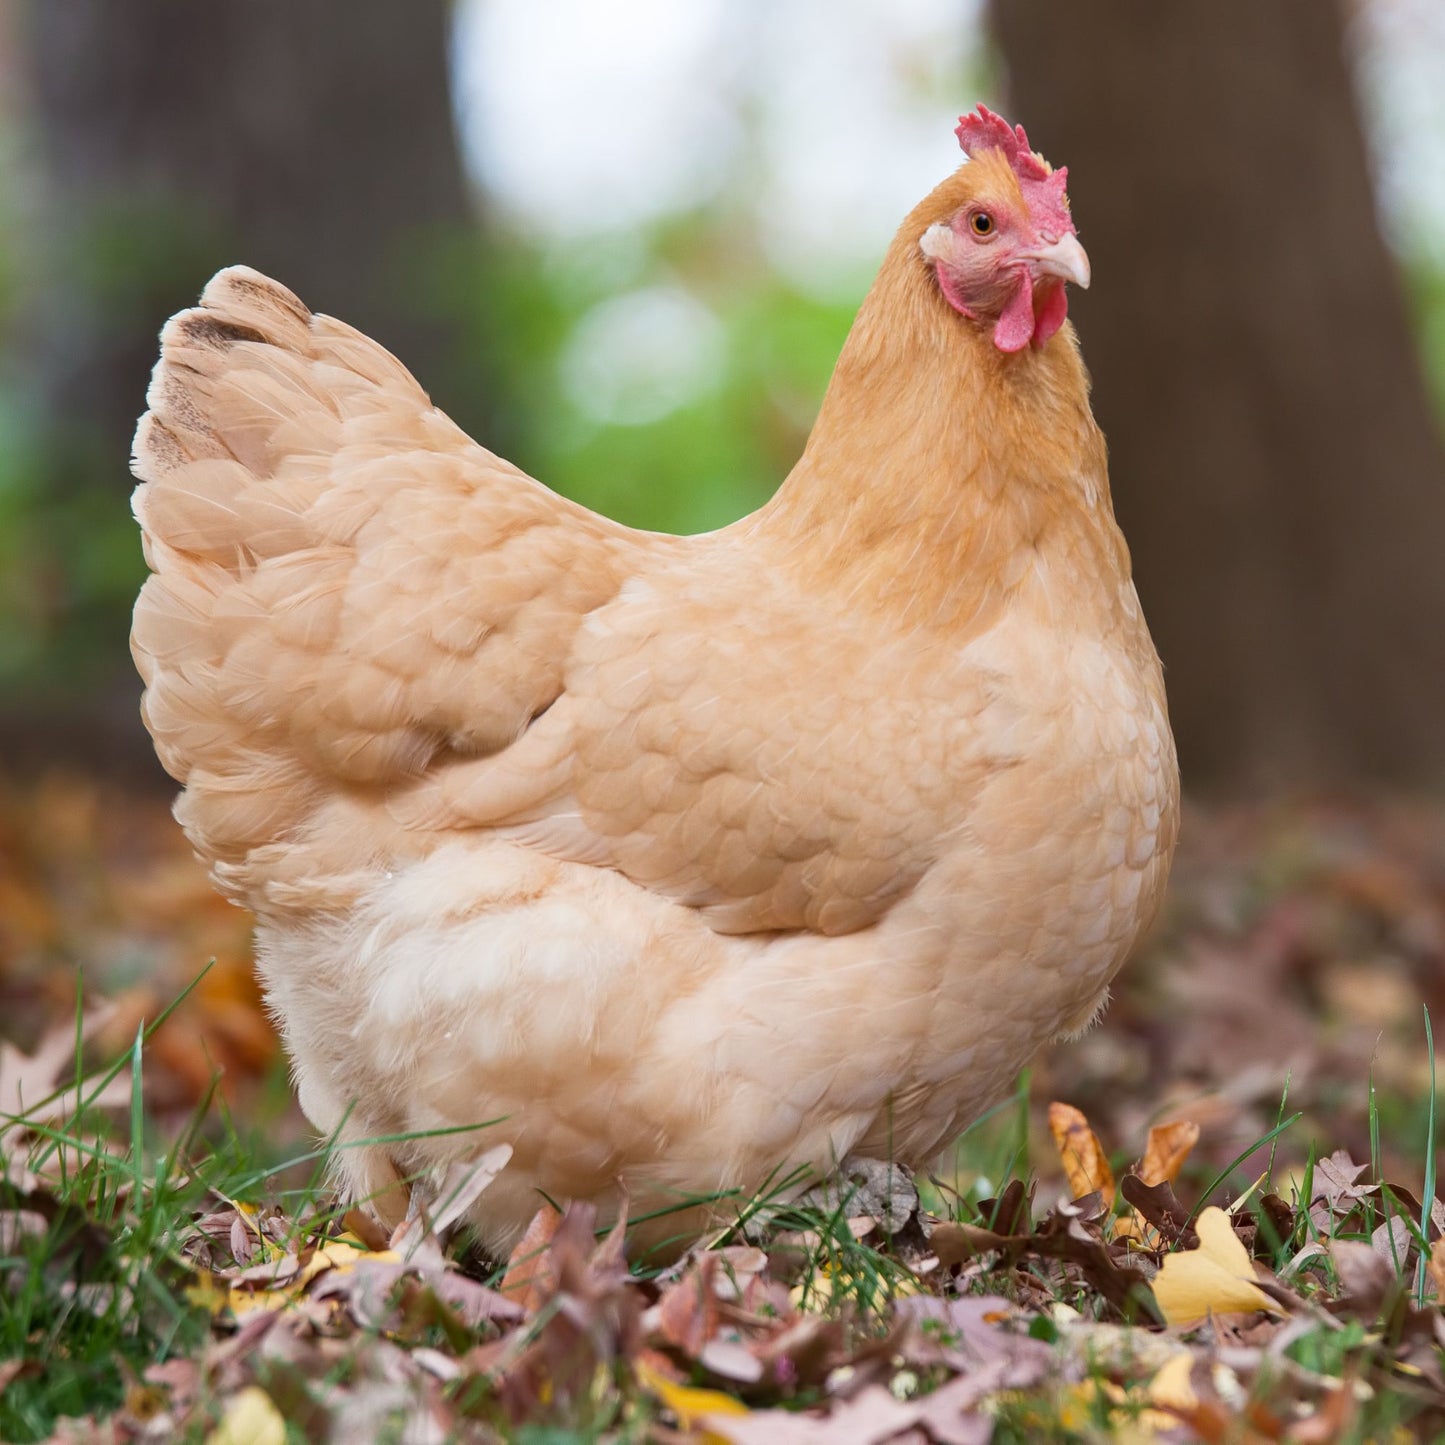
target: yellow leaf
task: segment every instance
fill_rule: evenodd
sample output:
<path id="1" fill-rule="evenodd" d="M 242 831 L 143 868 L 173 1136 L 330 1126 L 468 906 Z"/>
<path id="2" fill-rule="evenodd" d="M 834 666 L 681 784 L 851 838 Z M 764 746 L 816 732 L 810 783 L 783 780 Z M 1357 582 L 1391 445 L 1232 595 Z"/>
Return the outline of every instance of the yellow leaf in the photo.
<path id="1" fill-rule="evenodd" d="M 391 1250 L 369 1251 L 353 1236 L 343 1235 L 315 1251 L 293 1283 L 293 1288 L 300 1288 L 325 1271 L 347 1272 L 359 1261 L 368 1260 L 390 1263 L 400 1263 L 402 1258 L 398 1252 Z"/>
<path id="2" fill-rule="evenodd" d="M 217 1283 L 214 1277 L 208 1269 L 197 1270 L 195 1281 L 184 1289 L 184 1296 L 190 1304 L 205 1309 L 213 1316 L 220 1314 L 230 1303 L 230 1293 L 228 1288 Z"/>
<path id="3" fill-rule="evenodd" d="M 226 1302 L 237 1319 L 256 1311 L 282 1309 L 293 1299 L 302 1294 L 310 1283 L 324 1272 L 346 1273 L 360 1260 L 370 1260 L 385 1263 L 400 1263 L 402 1258 L 395 1250 L 366 1251 L 353 1236 L 345 1234 L 315 1251 L 300 1270 L 283 1284 L 274 1289 L 246 1290 L 232 1287 Z"/>
<path id="4" fill-rule="evenodd" d="M 1042 1411 L 1037 1398 L 1008 1390 L 995 1397 L 995 1401 L 1011 1403 L 1019 1412 L 1017 1421 L 1028 1433 L 1028 1438 L 1047 1439 L 1081 1436 L 1095 1437 L 1101 1423 L 1107 1421 L 1108 1439 L 1118 1445 L 1150 1440 L 1163 1433 L 1179 1430 L 1180 1420 L 1174 1415 L 1148 1405 L 1138 1390 L 1127 1390 L 1106 1378 L 1089 1378 L 1056 1392 Z"/>
<path id="5" fill-rule="evenodd" d="M 697 1422 L 710 1415 L 742 1416 L 751 1413 L 742 1402 L 719 1391 L 685 1386 L 672 1381 L 654 1366 L 643 1360 L 636 1364 L 636 1375 L 643 1387 L 660 1400 L 676 1417 L 683 1430 L 690 1431 Z M 701 1439 L 709 1445 L 725 1445 L 721 1437 L 703 1429 Z"/>
<path id="6" fill-rule="evenodd" d="M 1166 1361 L 1156 1372 L 1147 1389 L 1149 1399 L 1154 1405 L 1186 1412 L 1197 1409 L 1199 1402 L 1190 1382 L 1194 1361 L 1192 1354 L 1186 1350 L 1182 1350 Z"/>
<path id="7" fill-rule="evenodd" d="M 1197 1323 L 1214 1314 L 1266 1311 L 1283 1314 L 1281 1307 L 1258 1287 L 1249 1256 L 1235 1234 L 1227 1214 L 1214 1206 L 1202 1212 L 1195 1226 L 1201 1242 L 1196 1250 L 1168 1254 L 1153 1282 L 1153 1292 L 1168 1325 L 1181 1326 Z"/>
<path id="8" fill-rule="evenodd" d="M 217 1428 L 207 1437 L 206 1445 L 285 1445 L 286 1431 L 284 1419 L 268 1395 L 258 1387 L 252 1386 L 242 1390 L 231 1399 Z"/>
<path id="9" fill-rule="evenodd" d="M 255 1313 L 273 1311 L 284 1309 L 292 1297 L 289 1293 L 283 1290 L 271 1291 L 243 1291 L 232 1288 L 226 1304 L 237 1321 Z"/>
<path id="10" fill-rule="evenodd" d="M 1050 1104 L 1048 1112 L 1049 1126 L 1061 1158 L 1072 1197 L 1079 1198 L 1097 1191 L 1102 1195 L 1106 1206 L 1111 1205 L 1114 1199 L 1115 1181 L 1101 1145 L 1083 1113 L 1073 1106 L 1056 1101 Z"/>
<path id="11" fill-rule="evenodd" d="M 1147 1244 L 1153 1235 L 1146 1222 L 1137 1210 L 1131 1209 L 1128 1213 L 1113 1221 L 1113 1239 L 1117 1241 L 1135 1239 Z"/>

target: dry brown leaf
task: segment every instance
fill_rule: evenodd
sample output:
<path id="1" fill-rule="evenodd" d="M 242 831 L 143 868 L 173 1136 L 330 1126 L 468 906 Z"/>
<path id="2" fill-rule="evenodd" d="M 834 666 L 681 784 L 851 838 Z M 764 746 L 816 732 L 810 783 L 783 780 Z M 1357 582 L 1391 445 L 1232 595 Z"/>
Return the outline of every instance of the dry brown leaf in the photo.
<path id="1" fill-rule="evenodd" d="M 927 1400 L 901 1402 L 880 1385 L 869 1385 L 849 1399 L 835 1403 L 826 1415 L 774 1409 L 739 1413 L 736 1402 L 729 1399 L 733 1409 L 701 1416 L 707 1439 L 737 1445 L 872 1445 L 896 1438 L 924 1415 Z"/>
<path id="2" fill-rule="evenodd" d="M 1156 1239 L 1169 1247 L 1179 1242 L 1184 1222 L 1190 1213 L 1178 1200 L 1170 1183 L 1166 1180 L 1150 1187 L 1135 1175 L 1125 1175 L 1119 1185 L 1121 1195 L 1131 1206 L 1129 1214 L 1115 1224 L 1115 1238 Z"/>
<path id="3" fill-rule="evenodd" d="M 1200 1137 L 1200 1125 L 1185 1119 L 1150 1128 L 1144 1156 L 1138 1171 L 1139 1176 L 1145 1185 L 1153 1187 L 1163 1183 L 1174 1183 L 1184 1163 Z"/>
<path id="4" fill-rule="evenodd" d="M 81 1024 L 79 1040 L 74 1022 L 61 1023 L 46 1034 L 31 1056 L 7 1042 L 0 1042 L 0 1126 L 21 1119 L 48 1124 L 58 1123 L 69 1116 L 76 1097 L 73 1091 L 59 1092 L 74 1084 L 75 1050 L 106 1025 L 112 1013 L 109 1005 L 87 1015 Z M 121 1106 L 130 1100 L 129 1076 L 122 1074 L 111 1080 L 91 1103 L 101 1107 Z M 94 1085 L 82 1085 L 80 1099 L 89 1099 Z"/>
<path id="5" fill-rule="evenodd" d="M 510 1144 L 503 1143 L 492 1147 L 476 1159 L 458 1162 L 450 1165 L 435 1189 L 436 1211 L 431 1221 L 432 1230 L 438 1235 L 444 1235 L 448 1229 L 462 1219 L 475 1201 L 498 1176 L 512 1157 L 513 1150 Z"/>
<path id="6" fill-rule="evenodd" d="M 1389 1266 L 1392 1273 L 1403 1271 L 1407 1264 L 1414 1240 L 1409 1221 L 1400 1215 L 1392 1215 L 1380 1223 L 1373 1231 L 1371 1237 L 1371 1247 Z"/>
<path id="7" fill-rule="evenodd" d="M 715 1287 L 719 1261 L 715 1255 L 703 1254 L 683 1278 L 672 1285 L 662 1295 L 656 1310 L 655 1325 L 657 1336 L 695 1360 L 719 1329 L 720 1306 Z"/>
<path id="8" fill-rule="evenodd" d="M 1338 1239 L 1329 1242 L 1328 1251 L 1352 1313 L 1374 1319 L 1397 1278 L 1396 1271 L 1389 1260 L 1370 1244 L 1358 1240 Z"/>
<path id="9" fill-rule="evenodd" d="M 345 1212 L 341 1221 L 342 1229 L 360 1239 L 368 1251 L 377 1252 L 387 1249 L 389 1244 L 389 1233 L 361 1208 L 353 1207 Z"/>
<path id="10" fill-rule="evenodd" d="M 1371 1196 L 1375 1188 L 1367 1179 L 1361 1183 L 1361 1175 L 1367 1175 L 1367 1165 L 1356 1163 L 1345 1150 L 1338 1150 L 1316 1163 L 1314 1174 L 1315 1200 L 1323 1200 L 1334 1211 L 1343 1213 Z"/>
<path id="11" fill-rule="evenodd" d="M 545 1204 L 539 1210 L 511 1254 L 499 1290 L 529 1312 L 536 1309 L 557 1289 L 557 1275 L 551 1256 L 550 1247 L 563 1220 L 563 1215 L 550 1204 Z"/>
<path id="12" fill-rule="evenodd" d="M 1115 1191 L 1115 1181 L 1104 1151 L 1083 1113 L 1072 1105 L 1056 1101 L 1050 1103 L 1048 1113 L 1049 1126 L 1061 1159 L 1072 1197 L 1076 1199 L 1098 1192 L 1107 1206 L 1112 1204 Z"/>
<path id="13" fill-rule="evenodd" d="M 1431 1249 L 1427 1267 L 1439 1298 L 1445 1301 L 1445 1235 L 1435 1241 Z"/>

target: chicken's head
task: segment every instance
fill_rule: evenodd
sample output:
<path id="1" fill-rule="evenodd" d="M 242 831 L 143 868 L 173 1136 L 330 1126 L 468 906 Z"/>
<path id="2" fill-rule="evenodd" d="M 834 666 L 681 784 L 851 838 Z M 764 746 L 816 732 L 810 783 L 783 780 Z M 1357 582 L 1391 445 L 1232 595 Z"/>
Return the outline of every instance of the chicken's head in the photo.
<path id="1" fill-rule="evenodd" d="M 1066 281 L 1088 288 L 1090 272 L 1087 256 L 1078 240 L 1065 191 L 1067 168 L 1054 169 L 1030 149 L 1023 126 L 1013 127 L 980 104 L 977 113 L 961 117 L 956 133 L 968 159 L 949 194 L 950 213 L 923 231 L 919 248 L 934 268 L 942 295 L 959 314 L 991 325 L 994 344 L 1005 353 L 1045 344 L 1064 322 L 1067 312 Z"/>

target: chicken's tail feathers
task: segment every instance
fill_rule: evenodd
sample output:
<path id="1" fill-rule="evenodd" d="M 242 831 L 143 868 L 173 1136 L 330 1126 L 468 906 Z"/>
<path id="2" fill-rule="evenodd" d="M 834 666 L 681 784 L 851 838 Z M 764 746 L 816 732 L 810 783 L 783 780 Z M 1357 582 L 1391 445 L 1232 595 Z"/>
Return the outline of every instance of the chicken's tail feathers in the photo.
<path id="1" fill-rule="evenodd" d="M 133 446 L 132 471 L 140 481 L 159 481 L 190 462 L 229 458 L 218 420 L 195 394 L 196 383 L 203 378 L 211 382 L 223 372 L 228 354 L 237 344 L 270 345 L 284 351 L 305 352 L 312 313 L 291 291 L 251 268 L 236 265 L 219 271 L 207 285 L 197 306 L 180 311 L 169 320 L 161 332 L 161 354 L 146 396 L 148 410 L 140 419 Z"/>
<path id="2" fill-rule="evenodd" d="M 233 266 L 211 280 L 198 305 L 169 320 L 134 445 L 135 508 L 151 573 L 135 608 L 131 648 L 148 690 L 142 708 L 164 766 L 189 789 L 178 810 L 193 842 L 222 877 L 265 848 L 292 837 L 321 801 L 406 782 L 443 749 L 474 757 L 504 747 L 556 697 L 576 620 L 618 586 L 616 560 L 632 535 L 559 498 L 465 436 L 384 348 L 347 325 L 311 311 L 288 289 L 251 269 Z"/>
<path id="3" fill-rule="evenodd" d="M 133 446 L 132 470 L 140 482 L 159 484 L 136 491 L 136 511 L 148 541 L 243 566 L 249 556 L 280 555 L 311 539 L 314 527 L 298 531 L 294 519 L 304 515 L 330 477 L 337 453 L 378 417 L 417 420 L 431 409 L 429 399 L 408 371 L 377 343 L 330 317 L 313 314 L 290 290 L 253 269 L 236 266 L 222 270 L 207 284 L 198 306 L 173 315 L 161 332 L 161 349 Z M 452 427 L 448 442 L 466 442 Z M 285 487 L 271 486 L 285 469 Z"/>

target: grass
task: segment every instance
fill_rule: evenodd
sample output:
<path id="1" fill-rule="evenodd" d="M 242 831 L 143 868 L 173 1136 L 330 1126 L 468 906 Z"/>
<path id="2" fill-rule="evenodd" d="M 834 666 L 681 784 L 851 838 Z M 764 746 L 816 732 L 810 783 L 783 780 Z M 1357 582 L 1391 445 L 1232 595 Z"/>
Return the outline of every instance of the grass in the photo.
<path id="1" fill-rule="evenodd" d="M 1311 1428 L 1315 1439 L 1388 1440 L 1445 1433 L 1445 1376 L 1430 1207 L 1438 1179 L 1436 1085 L 1431 1017 L 1413 1012 L 1431 984 L 1398 966 L 1385 980 L 1411 999 L 1408 1025 L 1381 1022 L 1348 974 L 1317 962 L 1368 956 L 1390 943 L 1391 917 L 1423 906 L 1376 861 L 1369 912 L 1320 890 L 1303 864 L 1282 880 L 1251 867 L 1229 946 L 1252 964 L 1210 998 L 1168 992 L 1197 967 L 1189 945 L 1222 925 L 1183 917 L 1168 936 L 1175 957 L 1154 957 L 1102 1028 L 1067 1053 L 1048 1052 L 1008 1098 L 966 1132 L 937 1178 L 918 1181 L 924 1212 L 945 1224 L 1009 1235 L 1013 1242 L 937 1264 L 939 1229 L 857 1232 L 857 1197 L 799 1204 L 792 1179 L 776 1178 L 753 1199 L 714 1198 L 735 1220 L 712 1241 L 716 1277 L 641 1265 L 622 1273 L 567 1221 L 535 1243 L 533 1258 L 565 1281 L 515 1319 L 486 1319 L 507 1267 L 447 1240 L 445 1262 L 391 1279 L 374 1240 L 352 1245 L 359 1263 L 265 1287 L 241 1271 L 306 1257 L 349 1224 L 327 1187 L 327 1155 L 338 1143 L 279 1145 L 255 1103 L 232 1107 L 215 1084 L 183 1115 L 166 1103 L 164 1033 L 195 1017 L 200 979 L 142 1029 L 130 1024 L 98 1067 L 81 1005 L 52 1099 L 26 1099 L 28 1119 L 0 1124 L 0 1434 L 5 1439 L 89 1438 L 102 1419 L 149 1438 L 203 1441 L 246 1402 L 292 1438 L 396 1438 L 409 1415 L 428 1414 L 443 1439 L 640 1440 L 696 1426 L 694 1392 L 720 1392 L 766 1429 L 770 1411 L 809 1411 L 846 1441 L 850 1390 L 876 1409 L 920 1410 L 1001 1349 L 1017 1384 L 989 1390 L 982 1406 L 999 1441 L 1140 1439 L 1159 1429 L 1160 1349 L 1191 1352 L 1195 1437 L 1256 1442 Z M 1110 1147 L 1114 1175 L 1129 1171 L 1149 1117 L 1198 1117 L 1205 1136 L 1177 1180 L 1182 1237 L 1126 1252 L 1122 1203 L 1088 1218 L 1058 1210 L 1062 1171 L 1039 1112 L 1049 1097 L 1074 1098 Z M 1227 1316 L 1200 1328 L 1156 1329 L 1144 1309 L 1131 1327 L 1092 1269 L 1155 1266 L 1194 1247 L 1188 1228 L 1210 1206 L 1229 1207 L 1236 1233 L 1286 1304 L 1283 1318 Z M 1240 1076 L 1321 1011 L 1332 987 L 1342 1000 L 1298 1073 L 1280 1045 L 1278 1082 L 1246 1109 Z M 1283 941 L 1251 1004 L 1269 1026 L 1232 1057 L 1226 1046 L 1249 1023 L 1259 923 Z M 1369 1163 L 1335 1204 L 1341 1146 Z M 1308 946 L 1294 962 L 1301 896 L 1313 900 Z M 1364 1043 L 1346 1067 L 1331 1049 L 1354 1028 Z M 1214 997 L 1226 1027 L 1195 1037 L 1191 1009 L 1208 1024 Z M 280 1069 L 261 1095 L 290 1100 Z M 1414 942 L 1392 945 L 1400 959 L 1424 957 Z M 977 1299 L 993 1300 L 991 1321 L 969 1312 Z"/>
<path id="2" fill-rule="evenodd" d="M 28 1131 L 28 1145 L 0 1189 L 0 1213 L 32 1225 L 6 1234 L 0 1266 L 0 1361 L 23 1361 L 0 1393 L 0 1438 L 19 1441 L 46 1440 L 66 1417 L 97 1418 L 156 1407 L 155 1366 L 202 1360 L 233 1332 L 236 1324 L 205 1297 L 193 1252 L 198 1220 L 227 1200 L 261 1199 L 262 1209 L 280 1209 L 292 1232 L 275 1245 L 276 1253 L 336 1234 L 340 1210 L 324 1189 L 323 1148 L 265 1160 L 259 1139 L 243 1136 L 213 1091 L 168 1139 L 145 1114 L 145 1030 L 126 1053 L 95 1073 L 83 1067 L 83 1030 L 77 1020 L 75 1068 L 65 1090 L 33 1109 L 30 1121 L 0 1121 Z M 739 1208 L 738 1225 L 715 1241 L 719 1249 L 760 1236 L 776 1258 L 796 1255 L 788 1290 L 806 1317 L 849 1322 L 849 1329 L 874 1338 L 896 1328 L 898 1301 L 941 1286 L 916 1272 L 919 1258 L 882 1233 L 856 1238 L 846 1192 L 828 1209 L 787 1202 L 793 1180 L 781 1180 Z M 1151 1419 L 1147 1398 L 1103 1358 L 994 1403 L 995 1440 L 1098 1440 Z M 1386 1295 L 1373 1322 L 1323 1314 L 1282 1350 L 1289 1369 L 1308 1380 L 1390 1377 L 1402 1335 L 1406 1293 L 1417 1311 L 1427 1308 L 1429 1230 L 1411 1219 L 1411 1240 L 1420 1259 L 1413 1281 Z M 960 1139 L 952 1181 L 926 1184 L 925 1201 L 942 1217 L 992 1228 L 1000 1222 L 990 1211 L 1013 1179 L 1024 1182 L 1030 1096 L 1026 1077 L 1012 1097 Z M 1292 1198 L 1293 1226 L 1282 1238 L 1262 1238 L 1259 1253 L 1276 1274 L 1317 1304 L 1339 1299 L 1342 1279 L 1334 1268 L 1301 1268 L 1297 1260 L 1305 1246 L 1370 1241 L 1379 1226 L 1410 1211 L 1391 1189 L 1380 1187 L 1350 1213 L 1311 1218 L 1318 1163 L 1311 1147 Z M 1002 1274 L 984 1261 L 943 1287 L 943 1294 L 1003 1293 L 1035 1311 L 1028 1333 L 1067 1357 L 1067 1316 L 1108 1317 L 1098 1296 L 1027 1257 Z M 613 1438 L 641 1438 L 658 1415 L 656 1401 L 641 1408 L 622 1358 L 575 1419 Z M 1285 1113 L 1286 1090 L 1275 1126 L 1206 1181 L 1189 1218 L 1218 1196 L 1244 1159 L 1269 1147 L 1269 1167 L 1235 1199 L 1236 1206 L 1274 1191 L 1276 1150 L 1302 1115 Z M 1427 1408 L 1419 1394 L 1375 1387 L 1340 1439 L 1383 1439 Z M 495 1332 L 442 1313 L 404 1336 L 408 1346 L 461 1359 L 495 1340 Z M 199 1372 L 200 1399 L 179 1438 L 203 1439 L 236 1395 Z M 294 1423 L 305 1416 L 309 1386 L 280 1365 L 259 1374 Z M 450 1399 L 471 1423 L 488 1417 L 487 1386 L 473 1379 Z M 336 1390 L 359 1389 L 365 1374 L 343 1353 L 321 1378 Z M 904 1400 L 947 1377 L 914 1370 L 895 1373 L 893 1392 Z M 130 1082 L 130 1104 L 119 1111 L 101 1108 L 113 1082 Z M 781 1402 L 804 1409 L 829 1398 L 816 1384 Z M 1422 1151 L 1426 1199 L 1432 1197 L 1435 1164 L 1432 1132 Z M 517 1439 L 561 1439 L 556 1422 L 516 1432 Z M 36 1122 L 62 1101 L 72 1104 L 59 1123 Z M 541 1339 L 555 1315 L 539 1314 L 528 1327 Z M 714 1390 L 719 1383 L 696 1363 L 691 1376 Z M 1378 1131 L 1378 1100 L 1370 1081 L 1372 1138 Z M 388 1337 L 374 1332 L 357 1338 L 356 1359 L 369 1341 Z M 287 1189 L 276 1181 L 300 1176 L 304 1182 Z"/>
<path id="3" fill-rule="evenodd" d="M 31 1102 L 23 1115 L 0 1115 L 0 1220 L 8 1213 L 12 1226 L 0 1239 L 0 1362 L 24 1362 L 0 1393 L 0 1440 L 46 1440 L 61 1417 L 103 1415 L 119 1407 L 150 1366 L 194 1357 L 211 1335 L 212 1315 L 191 1298 L 196 1272 L 181 1252 L 198 1217 L 219 1198 L 246 1198 L 266 1182 L 326 1156 L 326 1148 L 261 1165 L 265 1145 L 259 1136 L 243 1137 L 212 1086 L 168 1143 L 147 1118 L 143 1047 L 200 983 L 204 972 L 149 1024 L 138 1030 L 131 1048 L 100 1069 L 87 1068 L 83 994 L 77 993 L 73 1074 L 69 1085 Z M 301 1227 L 325 1226 L 323 1175 L 318 1169 L 305 1189 L 277 1194 Z M 121 1112 L 102 1107 L 111 1086 L 124 1075 L 129 1081 L 129 1105 Z M 22 1133 L 29 1147 L 13 1147 Z"/>

